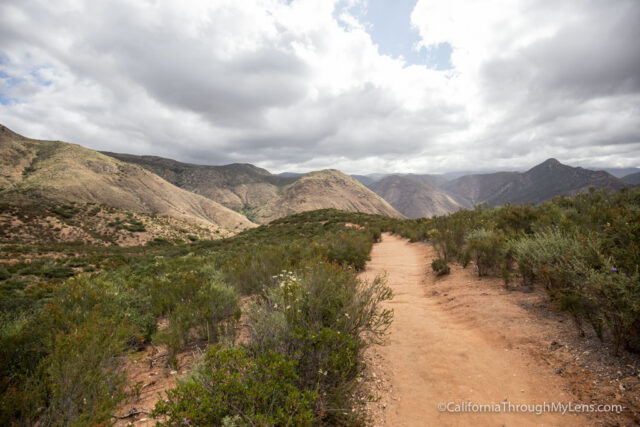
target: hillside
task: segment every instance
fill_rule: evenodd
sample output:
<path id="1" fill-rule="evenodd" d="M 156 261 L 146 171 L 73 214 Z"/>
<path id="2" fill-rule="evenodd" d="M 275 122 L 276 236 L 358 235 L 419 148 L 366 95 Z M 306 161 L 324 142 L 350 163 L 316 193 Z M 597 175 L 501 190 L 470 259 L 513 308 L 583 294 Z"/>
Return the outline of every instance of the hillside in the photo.
<path id="1" fill-rule="evenodd" d="M 464 176 L 443 185 L 443 188 L 468 200 L 472 204 L 486 202 L 491 206 L 496 206 L 508 203 L 516 204 L 527 203 L 540 203 L 560 195 L 571 196 L 584 191 L 591 186 L 600 189 L 618 190 L 625 187 L 625 183 L 605 171 L 596 171 L 564 165 L 555 159 L 549 159 L 524 173 L 510 172 L 504 172 Z"/>
<path id="2" fill-rule="evenodd" d="M 628 184 L 633 185 L 640 185 L 640 172 L 635 172 L 637 173 L 630 174 L 623 177 L 622 180 L 623 181 Z"/>
<path id="3" fill-rule="evenodd" d="M 454 180 L 447 182 L 442 185 L 443 189 L 463 198 L 470 205 L 483 202 L 494 195 L 507 185 L 517 179 L 521 175 L 517 172 L 496 172 L 498 173 L 465 175 Z"/>
<path id="4" fill-rule="evenodd" d="M 514 204 L 531 202 L 538 203 L 551 199 L 556 196 L 563 195 L 571 196 L 584 191 L 590 186 L 600 189 L 617 190 L 625 187 L 625 183 L 605 171 L 594 171 L 577 167 L 567 166 L 554 159 L 549 159 L 520 175 L 517 180 L 507 184 L 487 200 L 490 205 L 495 206 L 510 203 Z"/>
<path id="5" fill-rule="evenodd" d="M 333 208 L 346 211 L 385 215 L 401 219 L 402 215 L 384 200 L 353 178 L 336 170 L 330 169 L 309 173 L 284 188 L 281 195 L 255 211 L 255 220 L 259 223 L 267 223 L 280 217 L 311 210 L 327 208 Z"/>
<path id="6" fill-rule="evenodd" d="M 250 164 L 232 164 L 220 166 L 199 165 L 179 162 L 174 160 L 153 156 L 139 156 L 126 154 L 103 152 L 107 155 L 125 162 L 139 165 L 181 188 L 208 198 L 236 211 L 251 215 L 251 210 L 264 205 L 278 196 L 280 188 L 295 181 L 296 177 L 274 175 L 266 170 Z"/>
<path id="7" fill-rule="evenodd" d="M 464 207 L 446 193 L 425 182 L 422 182 L 412 176 L 407 176 L 391 175 L 370 185 L 369 188 L 389 203 L 397 210 L 408 218 L 429 217 L 448 214 Z"/>
<path id="8" fill-rule="evenodd" d="M 0 166 L 0 193 L 5 200 L 27 200 L 45 202 L 69 203 L 73 202 L 102 204 L 131 212 L 160 214 L 206 226 L 218 227 L 236 232 L 254 226 L 245 217 L 206 198 L 178 188 L 156 175 L 139 166 L 125 163 L 95 151 L 77 145 L 55 141 L 42 141 L 25 138 L 0 125 L 0 153 L 3 160 Z"/>

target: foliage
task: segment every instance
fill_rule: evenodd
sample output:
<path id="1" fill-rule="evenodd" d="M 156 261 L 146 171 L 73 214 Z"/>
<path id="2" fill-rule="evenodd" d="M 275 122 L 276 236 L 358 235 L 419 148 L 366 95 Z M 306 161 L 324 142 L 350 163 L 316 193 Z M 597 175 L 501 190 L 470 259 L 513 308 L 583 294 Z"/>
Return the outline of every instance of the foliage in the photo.
<path id="1" fill-rule="evenodd" d="M 503 262 L 504 256 L 503 250 L 504 242 L 503 236 L 499 233 L 482 228 L 470 232 L 466 235 L 465 242 L 465 251 L 468 255 L 470 259 L 474 261 L 478 271 L 478 276 L 485 276 L 492 272 L 496 271 L 499 265 Z"/>
<path id="2" fill-rule="evenodd" d="M 167 394 L 167 400 L 158 402 L 153 416 L 166 416 L 166 420 L 158 424 L 167 426 L 180 425 L 221 425 L 234 419 L 238 425 L 310 425 L 314 422 L 313 405 L 318 393 L 298 389 L 299 378 L 296 372 L 296 363 L 287 359 L 284 355 L 270 351 L 254 356 L 241 348 L 224 348 L 219 345 L 209 349 L 202 363 L 189 378 Z"/>
<path id="3" fill-rule="evenodd" d="M 0 270 L 0 424 L 95 424 L 107 420 L 122 395 L 122 373 L 119 364 L 122 354 L 150 342 L 168 344 L 174 364 L 177 353 L 192 345 L 206 346 L 234 333 L 239 314 L 239 295 L 257 293 L 265 298 L 281 283 L 276 276 L 284 270 L 294 271 L 310 283 L 311 278 L 301 273 L 307 271 L 324 272 L 311 288 L 321 296 L 320 289 L 331 280 L 335 299 L 311 299 L 329 304 L 344 300 L 344 293 L 354 291 L 361 299 L 349 299 L 352 308 L 360 304 L 363 311 L 377 306 L 369 292 L 378 287 L 355 286 L 355 269 L 364 267 L 372 243 L 377 240 L 388 218 L 326 210 L 287 218 L 273 225 L 254 228 L 231 238 L 212 241 L 197 239 L 191 243 L 175 245 L 168 240 L 158 239 L 143 247 L 127 248 L 95 246 L 76 243 L 47 245 L 4 244 L 0 258 L 26 260 L 2 264 Z M 285 384 L 297 387 L 302 404 L 310 397 L 312 414 L 315 420 L 328 417 L 320 409 L 329 407 L 306 375 L 304 384 L 300 376 L 329 354 L 328 367 L 337 366 L 342 379 L 325 382 L 322 389 L 332 396 L 331 408 L 343 408 L 343 402 L 339 402 L 355 384 L 354 375 L 362 366 L 360 351 L 367 339 L 348 334 L 329 322 L 325 328 L 317 327 L 318 334 L 301 333 L 297 346 L 310 345 L 305 351 L 311 362 L 299 365 L 300 356 L 281 352 L 261 368 L 268 370 L 289 362 L 298 378 Z M 254 361 L 268 356 L 270 349 L 258 352 L 253 348 L 247 355 Z M 157 332 L 158 319 L 167 319 L 168 326 Z M 366 325 L 352 327 L 366 335 Z M 134 217 L 128 217 L 120 223 L 129 225 Z M 30 211 L 19 210 L 19 215 L 32 215 Z M 7 207 L 14 215 L 16 207 Z"/>
<path id="4" fill-rule="evenodd" d="M 260 355 L 273 349 L 296 361 L 297 370 L 303 389 L 310 391 L 317 391 L 322 398 L 316 402 L 316 410 L 326 422 L 335 423 L 353 416 L 350 409 L 353 392 L 358 386 L 357 380 L 363 369 L 361 353 L 371 342 L 380 342 L 390 324 L 392 314 L 390 310 L 381 308 L 380 303 L 391 297 L 391 291 L 380 277 L 370 283 L 359 281 L 353 273 L 322 262 L 305 265 L 296 272 L 284 272 L 278 275 L 278 285 L 272 288 L 264 298 L 254 303 L 249 311 L 250 340 L 248 348 Z"/>
<path id="5" fill-rule="evenodd" d="M 450 272 L 450 268 L 446 261 L 442 258 L 436 258 L 432 261 L 431 266 L 432 270 L 439 276 L 449 274 Z"/>

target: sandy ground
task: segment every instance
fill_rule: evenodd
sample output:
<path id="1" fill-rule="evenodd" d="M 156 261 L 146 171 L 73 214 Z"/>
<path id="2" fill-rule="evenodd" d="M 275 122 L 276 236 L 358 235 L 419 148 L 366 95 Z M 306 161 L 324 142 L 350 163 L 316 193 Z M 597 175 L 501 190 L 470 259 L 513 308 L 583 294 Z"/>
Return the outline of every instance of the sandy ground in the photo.
<path id="1" fill-rule="evenodd" d="M 530 350 L 548 344 L 536 336 L 534 316 L 514 303 L 504 292 L 491 288 L 484 292 L 472 283 L 473 271 L 453 272 L 443 280 L 435 277 L 428 267 L 433 256 L 433 248 L 423 244 L 412 244 L 396 236 L 384 233 L 382 242 L 374 246 L 369 263 L 363 277 L 369 279 L 385 272 L 395 297 L 386 304 L 394 309 L 394 320 L 386 345 L 371 348 L 367 356 L 375 385 L 372 394 L 381 399 L 371 407 L 374 424 L 394 426 L 469 425 L 594 425 L 596 420 L 585 415 L 546 413 L 541 415 L 503 412 L 504 405 L 539 404 L 546 402 L 582 403 L 572 394 L 570 383 L 556 373 L 556 367 L 535 356 Z M 456 410 L 456 404 L 468 403 L 499 405 L 501 413 L 452 413 L 440 411 L 438 405 L 450 403 L 450 409 Z M 465 302 L 465 289 L 475 291 L 474 297 Z M 475 300 L 476 305 L 466 303 Z"/>

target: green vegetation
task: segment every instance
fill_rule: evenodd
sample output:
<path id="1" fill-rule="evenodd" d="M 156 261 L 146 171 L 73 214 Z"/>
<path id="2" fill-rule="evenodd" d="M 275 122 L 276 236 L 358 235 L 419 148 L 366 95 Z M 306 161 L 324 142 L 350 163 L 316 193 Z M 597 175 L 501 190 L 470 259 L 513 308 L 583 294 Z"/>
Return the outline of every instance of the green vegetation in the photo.
<path id="1" fill-rule="evenodd" d="M 0 274 L 0 424 L 83 425 L 108 422 L 125 393 L 121 356 L 150 343 L 165 344 L 171 364 L 176 365 L 179 352 L 197 347 L 208 349 L 195 370 L 155 408 L 154 414 L 164 416 L 166 426 L 188 421 L 194 425 L 357 424 L 364 420 L 352 400 L 363 370 L 362 350 L 383 338 L 392 315 L 379 304 L 392 295 L 382 279 L 365 284 L 356 277 L 366 264 L 372 244 L 387 230 L 417 241 L 430 241 L 440 256 L 430 265 L 436 274 L 448 274 L 451 261 L 475 267 L 479 275 L 502 275 L 508 288 L 544 286 L 557 307 L 573 315 L 582 331 L 587 326 L 618 349 L 640 350 L 640 190 L 611 193 L 594 191 L 571 198 L 558 198 L 538 206 L 506 206 L 489 209 L 483 206 L 432 219 L 406 220 L 327 209 L 300 213 L 222 240 L 187 239 L 175 245 L 175 239 L 159 238 L 142 247 L 126 248 L 68 244 L 49 245 L 3 244 Z M 243 294 L 251 296 L 243 309 L 249 332 L 244 344 L 234 344 Z"/>
<path id="2" fill-rule="evenodd" d="M 128 213 L 126 218 L 122 218 L 118 217 L 113 221 L 108 223 L 108 226 L 115 228 L 117 230 L 123 229 L 132 232 L 142 232 L 146 231 L 146 229 L 143 222 L 136 219 L 132 213 Z"/>
<path id="3" fill-rule="evenodd" d="M 640 352 L 640 190 L 624 190 L 614 193 L 592 190 L 570 199 L 561 197 L 537 206 L 522 206 L 510 205 L 489 209 L 483 206 L 416 223 L 399 223 L 394 226 L 399 233 L 407 237 L 414 237 L 419 233 L 432 242 L 440 257 L 432 266 L 438 274 L 442 273 L 447 262 L 454 260 L 465 266 L 472 261 L 479 276 L 501 275 L 509 288 L 519 281 L 527 290 L 538 284 L 545 286 L 557 307 L 574 316 L 581 332 L 584 333 L 583 325 L 590 325 L 602 340 L 611 340 L 617 353 L 621 348 Z"/>
<path id="4" fill-rule="evenodd" d="M 390 314 L 378 305 L 391 294 L 381 280 L 368 284 L 358 281 L 355 273 L 365 265 L 372 243 L 380 238 L 380 228 L 375 226 L 386 218 L 327 210 L 303 214 L 247 231 L 228 239 L 174 245 L 169 239 L 156 239 L 152 245 L 130 248 L 61 244 L 48 247 L 40 245 L 3 245 L 3 258 L 26 260 L 4 264 L 0 270 L 0 300 L 3 310 L 0 325 L 0 424 L 88 425 L 108 421 L 126 392 L 121 356 L 151 343 L 167 345 L 169 362 L 175 366 L 179 351 L 223 342 L 209 351 L 194 374 L 157 406 L 157 414 L 167 414 L 169 420 L 183 419 L 232 422 L 277 423 L 357 422 L 362 415 L 353 411 L 352 396 L 363 368 L 362 351 L 368 344 L 380 340 L 390 321 Z M 240 312 L 239 295 L 253 295 L 250 308 L 251 339 L 244 345 L 232 345 Z M 227 372 L 236 372 L 224 382 L 212 381 Z M 345 223 L 369 224 L 361 229 L 349 227 Z M 166 319 L 166 327 L 158 329 L 159 319 Z M 211 406 L 195 405 L 205 399 Z M 261 337 L 260 330 L 274 331 Z"/>
<path id="5" fill-rule="evenodd" d="M 450 273 L 450 267 L 447 263 L 443 258 L 437 258 L 432 261 L 431 266 L 432 269 L 436 274 L 438 276 L 446 275 Z"/>

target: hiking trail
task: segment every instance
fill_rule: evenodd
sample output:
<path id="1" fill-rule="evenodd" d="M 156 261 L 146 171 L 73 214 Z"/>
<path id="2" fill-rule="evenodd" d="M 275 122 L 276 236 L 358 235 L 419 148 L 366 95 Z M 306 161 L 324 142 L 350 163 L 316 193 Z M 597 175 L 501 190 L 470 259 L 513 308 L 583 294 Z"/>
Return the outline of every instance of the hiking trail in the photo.
<path id="1" fill-rule="evenodd" d="M 452 274 L 441 279 L 434 276 L 430 267 L 435 252 L 430 245 L 413 243 L 385 232 L 381 242 L 374 245 L 370 261 L 361 276 L 369 280 L 380 274 L 387 274 L 388 283 L 394 293 L 393 299 L 384 304 L 394 309 L 394 318 L 386 344 L 369 348 L 368 360 L 375 360 L 374 369 L 387 385 L 379 403 L 382 414 L 374 419 L 375 425 L 401 426 L 470 425 L 586 425 L 590 422 L 584 415 L 549 413 L 540 415 L 524 413 L 450 413 L 438 410 L 438 403 L 456 402 L 450 407 L 455 410 L 455 404 L 467 403 L 509 405 L 561 402 L 575 402 L 562 378 L 555 374 L 554 367 L 538 360 L 528 350 L 536 345 L 535 339 L 526 329 L 512 336 L 500 323 L 502 316 L 505 322 L 512 318 L 524 324 L 530 324 L 529 313 L 522 312 L 507 298 L 491 298 L 471 306 L 465 298 L 469 292 L 475 291 L 483 297 L 500 296 L 500 291 L 473 289 L 471 269 L 452 268 Z M 433 285 L 440 280 L 450 281 L 445 285 L 452 293 L 437 291 Z M 489 326 L 493 318 L 498 319 Z"/>

